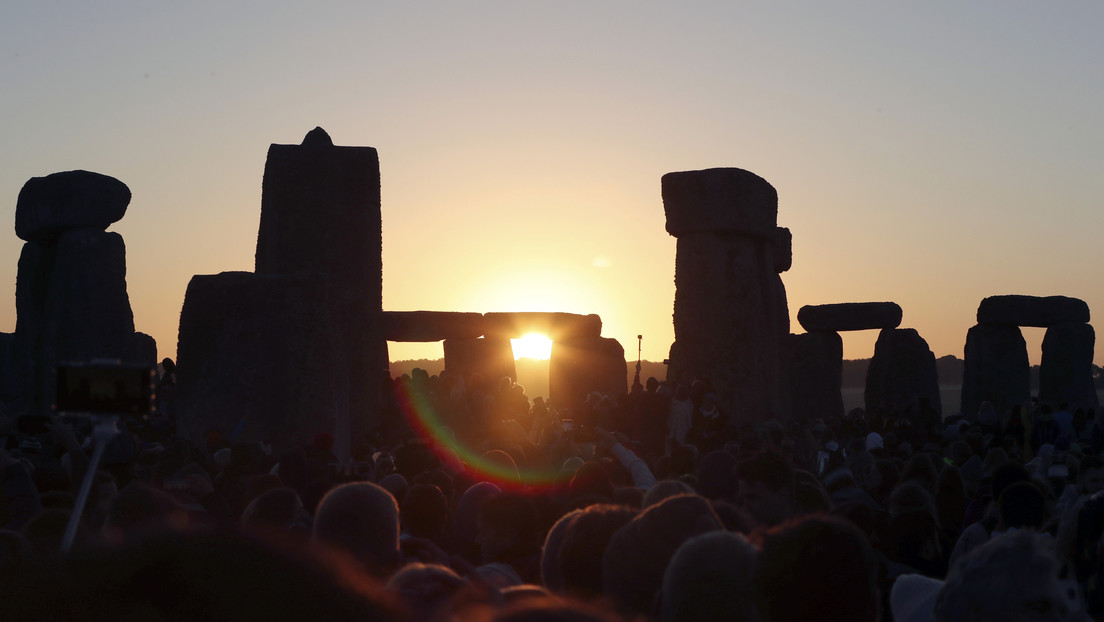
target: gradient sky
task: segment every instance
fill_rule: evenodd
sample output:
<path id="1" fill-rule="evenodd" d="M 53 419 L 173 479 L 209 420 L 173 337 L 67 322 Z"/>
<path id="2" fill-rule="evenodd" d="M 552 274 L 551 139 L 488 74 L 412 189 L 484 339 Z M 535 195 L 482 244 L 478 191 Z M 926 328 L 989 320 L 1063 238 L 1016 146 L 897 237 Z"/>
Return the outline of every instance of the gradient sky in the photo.
<path id="1" fill-rule="evenodd" d="M 297 143 L 318 124 L 339 144 L 374 146 L 381 158 L 385 310 L 558 311 L 601 314 L 605 336 L 618 338 L 634 359 L 637 334 L 644 334 L 644 358 L 662 360 L 671 344 L 675 240 L 665 233 L 659 180 L 663 173 L 721 166 L 745 167 L 770 181 L 779 193 L 779 223 L 794 232 L 793 268 L 784 275 L 793 323 L 802 304 L 894 300 L 936 354 L 960 356 L 980 299 L 993 294 L 1068 295 L 1084 299 L 1096 313 L 1104 313 L 1100 255 L 1104 223 L 1104 2 L 1054 3 L 1003 1 L 962 3 L 753 3 L 557 2 L 329 3 L 5 2 L 0 5 L 0 199 L 9 227 L 0 239 L 0 331 L 14 331 L 16 265 L 22 243 L 13 232 L 18 191 L 30 177 L 79 168 L 116 176 L 134 193 L 126 218 L 112 227 L 127 243 L 128 285 L 137 329 L 155 336 L 161 356 L 174 356 L 180 308 L 191 275 L 253 269 L 263 168 L 269 143 Z M 846 357 L 869 358 L 876 333 L 844 334 Z M 392 359 L 441 356 L 441 345 L 391 345 Z M 1038 363 L 1042 329 L 1026 329 L 1030 358 Z"/>

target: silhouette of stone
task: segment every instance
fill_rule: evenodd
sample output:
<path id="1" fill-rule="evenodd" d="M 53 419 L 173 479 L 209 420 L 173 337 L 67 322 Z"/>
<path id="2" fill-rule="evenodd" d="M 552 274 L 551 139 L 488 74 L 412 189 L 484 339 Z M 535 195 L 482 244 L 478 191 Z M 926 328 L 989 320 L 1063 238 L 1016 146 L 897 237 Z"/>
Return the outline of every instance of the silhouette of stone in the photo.
<path id="1" fill-rule="evenodd" d="M 128 340 L 124 352 L 123 360 L 150 366 L 152 368 L 156 367 L 158 363 L 156 341 L 152 336 L 139 332 L 134 332 Z"/>
<path id="2" fill-rule="evenodd" d="M 15 333 L 0 333 L 0 403 L 5 405 L 12 404 L 23 398 L 24 387 L 22 363 L 17 354 L 17 342 Z M 10 412 L 20 412 L 17 408 Z"/>
<path id="3" fill-rule="evenodd" d="M 780 227 L 776 227 L 772 238 L 772 242 L 774 247 L 774 268 L 776 272 L 780 273 L 788 271 L 792 266 L 792 234 L 788 228 Z"/>
<path id="4" fill-rule="evenodd" d="M 969 416 L 976 414 L 982 402 L 989 401 L 999 413 L 1003 413 L 1015 405 L 1025 403 L 1030 397 L 1030 368 L 1025 340 L 1018 325 L 1005 325 L 979 324 L 968 330 L 964 353 L 964 365 L 961 404 L 962 414 Z"/>
<path id="5" fill-rule="evenodd" d="M 790 334 L 788 341 L 788 373 L 791 416 L 797 420 L 844 416 L 844 406 L 841 392 L 843 351 L 841 337 L 837 332 L 818 331 L 801 334 Z"/>
<path id="6" fill-rule="evenodd" d="M 242 420 L 240 440 L 271 442 L 277 450 L 298 446 L 322 432 L 333 435 L 335 454 L 340 458 L 349 457 L 349 383 L 341 331 L 331 317 L 330 288 L 325 281 L 308 274 L 284 275 L 260 275 L 243 272 L 226 272 L 215 275 L 196 275 L 189 283 L 181 313 L 177 365 L 177 386 L 173 406 L 180 435 L 199 444 L 210 430 L 217 430 L 227 439 Z"/>
<path id="7" fill-rule="evenodd" d="M 1039 327 L 1047 327 L 1061 323 L 1074 322 L 1086 323 L 1090 321 L 1089 307 L 1083 300 L 1061 296 L 1040 297 L 1021 295 L 1002 295 L 989 297 L 982 300 L 977 310 L 977 320 L 979 324 L 991 324 Z"/>
<path id="8" fill-rule="evenodd" d="M 351 388 L 350 405 L 354 438 L 362 438 L 374 424 L 381 398 L 378 382 L 368 382 L 387 368 L 386 342 L 378 322 L 382 308 L 382 245 L 379 162 L 375 148 L 334 146 L 325 131 L 317 127 L 308 134 L 301 145 L 271 145 L 266 162 L 262 192 L 262 206 L 256 256 L 257 274 L 313 273 L 330 284 L 332 314 L 346 352 L 348 367 L 344 370 Z"/>
<path id="9" fill-rule="evenodd" d="M 487 382 L 493 382 L 501 378 L 508 377 L 516 381 L 517 375 L 511 344 L 508 338 L 494 337 L 485 337 L 474 339 L 446 339 L 443 343 L 445 369 L 450 374 L 480 374 Z"/>
<path id="10" fill-rule="evenodd" d="M 64 231 L 72 229 L 97 229 L 101 231 L 122 218 L 131 199 L 131 192 L 124 183 L 112 177 L 83 170 L 75 170 L 32 178 L 25 183 L 17 199 L 15 226 L 17 236 L 26 241 L 47 242 L 54 240 Z"/>
<path id="11" fill-rule="evenodd" d="M 714 168 L 705 170 L 668 173 L 661 178 L 662 195 L 666 216 L 666 231 L 676 237 L 696 232 L 748 234 L 763 237 L 773 236 L 776 226 L 778 200 L 776 190 L 765 180 L 751 172 L 736 168 Z"/>
<path id="12" fill-rule="evenodd" d="M 387 341 L 404 342 L 429 342 L 440 341 L 451 338 L 474 339 L 483 335 L 484 329 L 483 315 L 478 313 L 420 311 L 400 312 L 384 311 L 380 317 L 380 332 Z"/>
<path id="13" fill-rule="evenodd" d="M 1046 331 L 1042 344 L 1039 395 L 1040 401 L 1057 406 L 1066 402 L 1070 409 L 1095 409 L 1099 407 L 1099 399 L 1092 377 L 1092 366 L 1096 333 L 1090 324 L 1071 322 L 1051 325 Z"/>
<path id="14" fill-rule="evenodd" d="M 606 395 L 615 396 L 627 393 L 627 366 L 624 349 L 616 339 L 596 337 L 583 337 L 557 340 L 553 342 L 549 363 L 549 400 L 558 408 L 574 408 L 581 404 L 590 392 L 596 391 Z"/>
<path id="15" fill-rule="evenodd" d="M 802 306 L 798 313 L 798 321 L 806 331 L 855 331 L 859 330 L 897 328 L 902 321 L 902 310 L 898 304 L 890 302 L 867 302 L 865 303 L 846 303 Z"/>
<path id="16" fill-rule="evenodd" d="M 484 313 L 484 330 L 486 335 L 495 335 L 514 339 L 520 338 L 529 333 L 541 333 L 553 340 L 581 338 L 599 338 L 603 324 L 598 314 L 583 315 L 567 313 L 514 312 L 510 313 Z"/>
<path id="17" fill-rule="evenodd" d="M 16 354 L 22 364 L 30 410 L 43 413 L 48 404 L 53 369 L 58 363 L 86 361 L 98 358 L 125 359 L 127 345 L 134 333 L 133 317 L 126 288 L 125 246 L 120 235 L 93 229 L 79 229 L 63 232 L 55 242 L 47 244 L 25 243 L 19 262 L 16 298 L 17 305 Z"/>
<path id="18" fill-rule="evenodd" d="M 714 169 L 666 174 L 661 178 L 668 231 L 679 238 L 676 247 L 674 322 L 675 341 L 671 349 L 668 379 L 686 384 L 700 377 L 711 382 L 722 410 L 738 419 L 757 420 L 786 415 L 782 400 L 781 369 L 782 350 L 789 333 L 789 317 L 784 287 L 777 271 L 776 241 L 777 194 L 768 182 L 750 172 L 737 169 Z"/>
<path id="19" fill-rule="evenodd" d="M 865 403 L 868 411 L 888 403 L 900 412 L 905 412 L 911 407 L 915 407 L 920 398 L 926 398 L 937 413 L 942 414 L 942 408 L 935 357 L 925 340 L 913 329 L 881 329 L 875 345 L 875 351 L 868 368 L 865 390 Z"/>

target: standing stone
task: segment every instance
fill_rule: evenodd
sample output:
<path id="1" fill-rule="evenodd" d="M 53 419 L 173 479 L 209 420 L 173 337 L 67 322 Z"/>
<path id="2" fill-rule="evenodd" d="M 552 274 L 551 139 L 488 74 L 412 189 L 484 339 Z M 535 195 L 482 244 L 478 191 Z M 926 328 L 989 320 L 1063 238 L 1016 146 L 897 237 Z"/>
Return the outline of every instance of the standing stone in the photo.
<path id="1" fill-rule="evenodd" d="M 157 358 L 157 349 L 156 340 L 151 336 L 147 334 L 139 332 L 135 332 L 127 342 L 124 352 L 124 360 L 148 366 L 151 368 L 156 368 L 159 362 Z"/>
<path id="2" fill-rule="evenodd" d="M 173 406 L 180 435 L 200 444 L 210 430 L 217 430 L 227 439 L 241 421 L 241 440 L 271 442 L 277 450 L 308 445 L 318 432 L 333 435 L 335 455 L 343 459 L 350 455 L 348 381 L 341 335 L 331 317 L 327 282 L 309 275 L 259 275 L 242 272 L 227 272 L 216 275 L 194 276 L 189 284 L 181 314 L 178 349 L 176 397 Z"/>
<path id="3" fill-rule="evenodd" d="M 820 331 L 789 335 L 788 358 L 789 368 L 788 373 L 791 414 L 794 419 L 801 420 L 844 416 L 844 406 L 841 389 L 842 381 L 843 343 L 837 332 Z"/>
<path id="4" fill-rule="evenodd" d="M 789 318 L 784 287 L 777 271 L 787 263 L 775 257 L 779 246 L 776 228 L 777 193 L 769 183 L 749 171 L 728 168 L 664 174 L 662 185 L 667 231 L 677 237 L 675 277 L 676 290 L 673 315 L 675 340 L 670 353 L 669 379 L 688 384 L 698 378 L 710 381 L 722 409 L 734 420 L 754 421 L 784 415 L 781 385 L 781 351 L 789 333 Z"/>
<path id="5" fill-rule="evenodd" d="M 96 229 L 102 231 L 122 218 L 131 199 L 131 191 L 122 181 L 109 176 L 81 170 L 76 170 L 51 174 L 44 177 L 35 177 L 26 182 L 20 192 L 17 200 L 15 229 L 17 236 L 26 241 L 47 242 L 55 240 L 65 231 L 73 229 Z"/>
<path id="6" fill-rule="evenodd" d="M 961 399 L 962 414 L 971 417 L 976 414 L 983 401 L 989 401 L 999 413 L 1004 413 L 1016 405 L 1022 405 L 1030 399 L 1030 368 L 1025 340 L 1018 326 L 977 324 L 968 331 L 964 353 L 964 366 Z"/>
<path id="7" fill-rule="evenodd" d="M 17 341 L 14 333 L 0 333 L 0 405 L 14 404 L 23 398 L 24 385 L 23 380 L 23 370 L 20 359 L 17 355 Z M 13 409 L 9 412 L 18 412 L 18 409 Z"/>
<path id="8" fill-rule="evenodd" d="M 500 379 L 506 377 L 516 381 L 516 369 L 510 339 L 502 337 L 485 337 L 474 339 L 446 339 L 443 343 L 445 370 L 451 375 L 481 375 L 491 386 Z"/>
<path id="9" fill-rule="evenodd" d="M 1071 322 L 1052 325 L 1046 331 L 1042 344 L 1039 396 L 1040 401 L 1056 406 L 1065 403 L 1072 409 L 1082 408 L 1095 409 L 1099 407 L 1099 398 L 1094 385 L 1092 374 L 1095 334 L 1093 327 L 1088 324 Z"/>
<path id="10" fill-rule="evenodd" d="M 918 405 L 920 398 L 925 398 L 938 415 L 942 413 L 942 408 L 935 357 L 925 340 L 913 329 L 882 329 L 876 342 L 875 351 L 868 368 L 865 391 L 866 410 L 870 411 L 887 403 L 896 410 L 903 413 Z"/>
<path id="11" fill-rule="evenodd" d="M 382 311 L 382 244 L 379 161 L 375 148 L 335 146 L 323 129 L 317 127 L 308 134 L 301 145 L 271 145 L 266 162 L 262 193 L 262 209 L 256 256 L 257 274 L 313 273 L 330 285 L 332 313 L 346 353 L 353 435 L 359 440 L 374 426 L 381 399 L 378 379 L 381 371 L 387 369 L 386 342 L 376 319 Z"/>
<path id="12" fill-rule="evenodd" d="M 574 408 L 580 405 L 592 390 L 612 397 L 627 393 L 627 366 L 624 349 L 616 339 L 596 337 L 583 337 L 557 340 L 553 342 L 549 363 L 549 400 L 557 408 Z"/>

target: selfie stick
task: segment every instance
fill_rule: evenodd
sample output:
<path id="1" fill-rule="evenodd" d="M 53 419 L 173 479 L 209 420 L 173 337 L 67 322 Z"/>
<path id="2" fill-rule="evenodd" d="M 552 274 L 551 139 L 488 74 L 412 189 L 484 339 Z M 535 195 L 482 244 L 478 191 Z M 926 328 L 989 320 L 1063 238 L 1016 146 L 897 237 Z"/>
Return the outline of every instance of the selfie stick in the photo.
<path id="1" fill-rule="evenodd" d="M 94 452 L 86 472 L 61 544 L 61 550 L 63 554 L 68 553 L 72 546 L 98 467 L 107 445 L 119 432 L 117 425 L 118 416 L 105 416 L 97 419 L 93 429 L 92 436 L 94 443 Z"/>

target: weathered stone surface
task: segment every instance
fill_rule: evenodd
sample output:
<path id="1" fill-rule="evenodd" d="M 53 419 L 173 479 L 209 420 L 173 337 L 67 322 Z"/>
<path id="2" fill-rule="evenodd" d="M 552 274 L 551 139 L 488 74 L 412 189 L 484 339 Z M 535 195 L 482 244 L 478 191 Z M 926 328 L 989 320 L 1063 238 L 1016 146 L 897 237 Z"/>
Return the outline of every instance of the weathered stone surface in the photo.
<path id="1" fill-rule="evenodd" d="M 574 408 L 583 402 L 588 394 L 593 391 L 614 396 L 625 394 L 627 390 L 627 366 L 624 349 L 617 340 L 610 338 L 591 337 L 558 340 L 553 342 L 549 363 L 549 399 L 556 408 Z"/>
<path id="2" fill-rule="evenodd" d="M 81 170 L 73 170 L 30 179 L 22 188 L 17 199 L 15 226 L 17 236 L 26 241 L 48 242 L 55 239 L 65 230 L 87 228 L 102 230 L 122 218 L 131 199 L 131 191 L 122 181 L 109 176 Z"/>
<path id="3" fill-rule="evenodd" d="M 789 319 L 784 286 L 774 268 L 769 239 L 726 234 L 690 233 L 679 237 L 676 252 L 674 320 L 675 342 L 672 347 L 668 372 L 669 379 L 687 384 L 699 378 L 708 380 L 714 388 L 720 407 L 733 420 L 757 421 L 786 415 L 782 404 L 781 361 L 783 344 L 789 333 Z"/>
<path id="4" fill-rule="evenodd" d="M 23 248 L 19 263 L 16 292 L 17 319 L 15 347 L 25 382 L 29 412 L 42 412 L 48 406 L 53 367 L 60 362 L 87 361 L 96 358 L 123 359 L 134 331 L 133 317 L 126 288 L 125 246 L 120 235 L 95 229 L 77 229 L 64 232 L 56 241 L 49 243 L 28 242 Z"/>
<path id="5" fill-rule="evenodd" d="M 57 356 L 54 361 L 83 361 L 95 358 L 123 358 L 129 341 L 134 333 L 133 316 L 126 287 L 125 243 L 119 234 L 93 230 L 74 230 L 63 233 L 58 241 L 44 311 L 46 352 Z"/>
<path id="6" fill-rule="evenodd" d="M 866 302 L 864 303 L 846 303 L 803 306 L 798 313 L 798 321 L 806 331 L 851 331 L 875 329 L 890 329 L 899 327 L 902 319 L 902 309 L 894 302 Z"/>
<path id="7" fill-rule="evenodd" d="M 17 356 L 16 337 L 14 333 L 0 333 L 0 404 L 8 404 L 23 397 L 24 388 L 23 383 L 24 372 L 21 362 Z"/>
<path id="8" fill-rule="evenodd" d="M 449 374 L 481 375 L 485 381 L 492 383 L 501 378 L 508 377 L 516 381 L 517 375 L 511 344 L 508 338 L 488 337 L 475 339 L 446 339 L 443 344 L 445 369 Z"/>
<path id="9" fill-rule="evenodd" d="M 350 456 L 349 391 L 344 349 L 339 346 L 344 337 L 331 317 L 330 290 L 325 280 L 309 275 L 259 275 L 241 272 L 194 276 L 189 284 L 181 314 L 178 349 L 176 394 L 174 403 L 179 433 L 197 443 L 211 430 L 219 430 L 226 438 L 244 418 L 242 440 L 269 441 L 278 449 L 304 445 L 319 433 L 330 433 L 335 439 L 335 452 L 340 459 Z"/>
<path id="10" fill-rule="evenodd" d="M 1025 403 L 1030 397 L 1030 369 L 1026 343 L 1019 328 L 1014 325 L 1001 325 L 979 324 L 969 329 L 965 343 L 963 382 L 961 397 L 962 415 L 975 416 L 982 402 L 989 401 L 999 413 L 1003 413 L 1015 405 Z"/>
<path id="11" fill-rule="evenodd" d="M 380 332 L 387 341 L 402 342 L 434 342 L 452 338 L 473 339 L 483 336 L 484 328 L 483 314 L 477 313 L 423 311 L 396 312 L 392 311 L 383 311 L 380 316 Z"/>
<path id="12" fill-rule="evenodd" d="M 1092 375 L 1092 367 L 1096 332 L 1090 324 L 1072 322 L 1053 325 L 1046 330 L 1042 344 L 1039 395 L 1040 401 L 1056 406 L 1066 403 L 1071 410 L 1079 408 L 1095 409 L 1100 406 Z"/>
<path id="13" fill-rule="evenodd" d="M 139 332 L 135 332 L 131 336 L 126 345 L 124 353 L 123 360 L 134 363 L 140 363 L 154 368 L 158 364 L 156 340 L 152 336 Z"/>
<path id="14" fill-rule="evenodd" d="M 794 419 L 801 420 L 841 416 L 845 413 L 841 390 L 843 352 L 841 336 L 835 332 L 810 332 L 802 334 L 791 334 L 788 339 L 788 374 L 791 415 Z"/>
<path id="15" fill-rule="evenodd" d="M 772 249 L 774 253 L 774 268 L 776 272 L 780 273 L 788 271 L 792 266 L 792 234 L 788 228 L 780 227 L 776 227 L 772 239 Z"/>
<path id="16" fill-rule="evenodd" d="M 382 243 L 379 162 L 375 148 L 335 146 L 322 129 L 311 130 L 301 145 L 270 145 L 264 173 L 261 216 L 256 255 L 257 274 L 291 274 L 299 272 L 322 274 L 330 284 L 332 312 L 346 354 L 354 438 L 361 439 L 374 424 L 381 398 L 379 382 L 374 381 L 387 366 L 386 342 L 376 321 L 382 311 Z"/>
<path id="17" fill-rule="evenodd" d="M 916 408 L 920 399 L 925 398 L 936 413 L 942 414 L 942 408 L 935 357 L 925 340 L 913 329 L 893 329 L 881 330 L 869 365 L 864 395 L 867 410 L 872 410 L 886 404 L 903 413 Z"/>
<path id="18" fill-rule="evenodd" d="M 513 339 L 520 338 L 529 333 L 541 333 L 553 340 L 581 338 L 596 338 L 600 336 L 602 327 L 601 318 L 596 314 L 584 315 L 567 313 L 517 312 L 484 314 L 484 326 L 485 334 L 505 337 Z"/>
<path id="19" fill-rule="evenodd" d="M 776 227 L 778 200 L 776 190 L 765 180 L 751 172 L 736 168 L 714 168 L 705 170 L 668 173 L 661 178 L 662 195 L 666 216 L 666 231 L 675 236 L 697 232 L 736 233 L 767 237 L 774 236 Z"/>
<path id="20" fill-rule="evenodd" d="M 1037 327 L 1047 327 L 1062 323 L 1073 322 L 1086 323 L 1090 321 L 1090 313 L 1087 303 L 1080 299 L 1061 296 L 1042 297 L 1021 295 L 990 296 L 982 300 L 978 308 L 977 317 L 978 324 L 990 324 Z"/>

